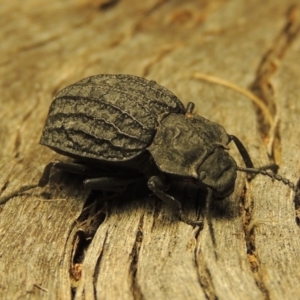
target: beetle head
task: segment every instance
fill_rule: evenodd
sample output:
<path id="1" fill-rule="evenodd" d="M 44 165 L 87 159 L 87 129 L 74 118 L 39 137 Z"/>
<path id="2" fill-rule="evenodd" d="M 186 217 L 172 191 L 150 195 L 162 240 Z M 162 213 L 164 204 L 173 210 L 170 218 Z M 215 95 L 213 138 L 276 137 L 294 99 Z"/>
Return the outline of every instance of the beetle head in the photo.
<path id="1" fill-rule="evenodd" d="M 199 185 L 203 187 L 208 187 L 212 189 L 214 197 L 220 199 L 228 196 L 234 191 L 234 187 L 237 174 L 236 172 L 237 168 L 236 162 L 234 160 L 223 148 L 217 147 L 204 161 L 199 167 L 198 170 Z"/>

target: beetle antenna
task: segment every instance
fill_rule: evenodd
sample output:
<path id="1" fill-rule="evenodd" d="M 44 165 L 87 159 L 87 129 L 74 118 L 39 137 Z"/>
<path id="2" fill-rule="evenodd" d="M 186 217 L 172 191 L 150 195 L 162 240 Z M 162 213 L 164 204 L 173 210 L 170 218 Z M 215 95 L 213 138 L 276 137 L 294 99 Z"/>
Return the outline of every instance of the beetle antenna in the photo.
<path id="1" fill-rule="evenodd" d="M 195 104 L 193 102 L 189 102 L 187 105 L 186 109 L 186 113 L 189 114 L 193 113 L 194 107 L 195 109 Z"/>
<path id="2" fill-rule="evenodd" d="M 271 178 L 284 183 L 284 184 L 289 186 L 295 193 L 299 193 L 300 190 L 299 189 L 295 184 L 288 179 L 283 177 L 280 175 L 273 173 L 275 172 L 265 170 L 263 169 L 251 168 L 237 167 L 237 170 L 243 172 L 254 174 L 260 174 L 265 176 L 269 176 Z"/>

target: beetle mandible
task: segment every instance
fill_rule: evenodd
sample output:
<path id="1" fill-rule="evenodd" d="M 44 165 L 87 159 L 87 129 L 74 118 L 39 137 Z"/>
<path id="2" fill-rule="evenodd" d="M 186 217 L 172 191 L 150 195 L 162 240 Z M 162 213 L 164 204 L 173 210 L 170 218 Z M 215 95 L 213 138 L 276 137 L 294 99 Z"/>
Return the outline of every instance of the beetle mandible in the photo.
<path id="1" fill-rule="evenodd" d="M 160 199 L 176 208 L 180 219 L 188 224 L 199 225 L 201 221 L 190 220 L 183 215 L 181 203 L 167 192 L 171 183 L 182 180 L 192 182 L 200 188 L 208 191 L 208 197 L 221 199 L 230 195 L 234 190 L 237 171 L 267 175 L 290 186 L 294 191 L 298 192 L 296 185 L 271 171 L 267 171 L 268 167 L 255 168 L 246 149 L 236 136 L 227 134 L 222 126 L 193 113 L 194 105 L 191 101 L 186 108 L 175 95 L 155 82 L 131 75 L 106 75 L 92 76 L 81 80 L 61 90 L 52 102 L 41 138 L 40 143 L 63 155 L 74 158 L 75 162 L 54 161 L 47 165 L 37 185 L 31 185 L 0 199 L 0 203 L 26 190 L 36 187 L 43 187 L 48 184 L 52 167 L 72 173 L 85 175 L 84 186 L 89 189 L 115 191 L 140 179 L 142 174 L 147 180 L 149 189 Z M 235 143 L 242 157 L 246 167 L 238 167 L 235 161 L 228 153 L 228 145 L 231 141 Z"/>

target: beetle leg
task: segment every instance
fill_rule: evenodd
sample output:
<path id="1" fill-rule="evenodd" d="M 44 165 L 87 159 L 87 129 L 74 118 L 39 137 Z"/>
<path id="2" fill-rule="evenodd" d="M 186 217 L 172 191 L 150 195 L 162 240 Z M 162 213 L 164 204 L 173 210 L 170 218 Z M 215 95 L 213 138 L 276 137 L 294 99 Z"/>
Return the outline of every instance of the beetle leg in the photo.
<path id="1" fill-rule="evenodd" d="M 47 185 L 49 181 L 51 169 L 53 167 L 75 173 L 79 172 L 74 172 L 74 170 L 79 170 L 81 166 L 81 172 L 84 168 L 88 168 L 86 166 L 67 162 L 55 161 L 54 161 L 47 164 L 39 181 L 38 184 L 32 185 L 27 185 L 20 188 L 19 190 L 15 191 L 4 197 L 0 197 L 0 204 L 3 204 L 9 200 L 9 199 L 19 195 L 26 191 L 39 187 L 43 187 Z M 76 165 L 78 166 L 73 166 Z"/>
<path id="2" fill-rule="evenodd" d="M 22 193 L 31 189 L 38 187 L 43 187 L 47 185 L 49 181 L 51 169 L 54 167 L 59 169 L 68 171 L 72 173 L 74 173 L 83 174 L 79 172 L 79 170 L 84 171 L 84 168 L 88 168 L 86 166 L 78 164 L 67 162 L 63 162 L 56 160 L 58 161 L 49 162 L 51 163 L 47 164 L 39 181 L 38 184 L 32 185 L 24 186 L 18 190 L 4 197 L 0 197 L 0 204 L 2 204 L 8 201 L 9 199 L 21 194 Z M 74 171 L 77 170 L 77 172 Z"/>
<path id="3" fill-rule="evenodd" d="M 135 183 L 140 180 L 142 179 L 140 178 L 133 178 L 129 179 L 114 177 L 100 177 L 98 178 L 93 178 L 87 179 L 83 181 L 85 188 L 96 190 L 122 192 L 126 187 L 126 186 L 130 184 Z"/>
<path id="4" fill-rule="evenodd" d="M 49 181 L 51 169 L 54 168 L 75 174 L 84 175 L 90 176 L 94 174 L 98 177 L 94 178 L 91 178 L 84 180 L 84 186 L 89 189 L 108 191 L 123 191 L 126 186 L 141 179 L 139 178 L 132 178 L 128 179 L 116 177 L 108 177 L 108 171 L 95 170 L 95 169 L 80 163 L 57 161 L 59 160 L 48 163 L 45 168 L 42 176 L 39 181 L 38 186 L 42 187 L 46 186 Z M 103 177 L 99 176 L 103 175 Z"/>
<path id="5" fill-rule="evenodd" d="M 164 183 L 162 179 L 158 176 L 152 176 L 148 181 L 148 186 L 151 191 L 159 198 L 171 207 L 175 208 L 178 212 L 179 216 L 179 218 L 181 221 L 190 225 L 203 226 L 203 222 L 201 221 L 196 220 L 196 221 L 188 219 L 188 218 L 183 215 L 182 206 L 180 202 L 176 199 L 170 195 L 166 194 L 164 191 L 168 190 L 169 186 Z"/>
<path id="6" fill-rule="evenodd" d="M 4 204 L 5 203 L 10 199 L 21 194 L 26 191 L 39 187 L 43 187 L 47 185 L 49 181 L 51 169 L 54 167 L 64 170 L 70 171 L 72 163 L 68 163 L 59 161 L 54 161 L 47 164 L 39 181 L 38 184 L 31 185 L 27 185 L 20 188 L 20 189 L 13 192 L 6 196 L 2 197 L 0 197 L 0 204 Z M 80 165 L 84 168 L 85 166 Z"/>
<path id="7" fill-rule="evenodd" d="M 207 188 L 207 195 L 206 200 L 205 213 L 206 215 L 208 228 L 209 230 L 213 245 L 216 246 L 216 242 L 215 235 L 214 233 L 212 220 L 211 215 L 211 206 L 213 199 L 213 193 L 211 188 Z"/>
<path id="8" fill-rule="evenodd" d="M 92 168 L 84 164 L 77 163 L 71 162 L 65 162 L 57 160 L 47 164 L 39 181 L 38 186 L 43 187 L 47 185 L 49 181 L 51 169 L 54 167 L 54 168 L 65 171 L 70 173 L 89 176 L 93 176 L 93 174 L 98 177 L 102 176 L 107 176 L 109 175 L 107 171 L 102 171 L 98 169 Z"/>
<path id="9" fill-rule="evenodd" d="M 57 160 L 52 162 L 48 163 L 44 169 L 42 176 L 39 181 L 38 186 L 43 187 L 47 185 L 49 181 L 51 169 L 54 167 L 61 170 L 76 174 L 85 175 L 90 174 L 95 170 L 85 165 L 71 162 L 65 162 Z"/>
<path id="10" fill-rule="evenodd" d="M 168 205 L 178 210 L 181 210 L 182 208 L 181 203 L 173 197 L 163 192 L 169 189 L 169 186 L 164 183 L 162 179 L 158 176 L 152 176 L 148 181 L 148 186 L 149 188 L 154 194 Z"/>

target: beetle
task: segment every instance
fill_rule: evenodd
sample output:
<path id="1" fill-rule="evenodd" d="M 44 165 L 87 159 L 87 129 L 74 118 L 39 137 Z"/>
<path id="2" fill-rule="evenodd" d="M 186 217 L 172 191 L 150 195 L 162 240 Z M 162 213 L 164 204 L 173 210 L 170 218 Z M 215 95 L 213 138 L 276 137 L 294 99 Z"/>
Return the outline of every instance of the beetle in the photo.
<path id="1" fill-rule="evenodd" d="M 41 137 L 40 143 L 63 155 L 73 158 L 75 162 L 54 161 L 47 165 L 37 185 L 32 185 L 22 188 L 21 191 L 28 190 L 34 187 L 43 187 L 48 184 L 52 167 L 72 173 L 85 175 L 84 186 L 89 189 L 95 190 L 116 191 L 145 177 L 149 188 L 161 200 L 176 208 L 180 219 L 188 224 L 199 225 L 202 221 L 190 220 L 183 215 L 181 202 L 168 193 L 170 183 L 181 181 L 191 182 L 200 188 L 207 191 L 207 199 L 223 199 L 233 193 L 238 171 L 265 175 L 289 185 L 296 193 L 299 189 L 290 181 L 267 169 L 275 169 L 276 165 L 259 168 L 255 168 L 245 147 L 236 136 L 228 134 L 222 126 L 203 117 L 193 113 L 195 105 L 190 101 L 186 108 L 173 93 L 155 82 L 137 76 L 120 74 L 118 75 L 102 74 L 83 79 L 59 91 L 51 105 Z M 232 140 L 238 148 L 246 167 L 239 167 L 228 153 L 228 145 Z M 0 203 L 21 192 L 17 191 L 3 198 Z"/>

